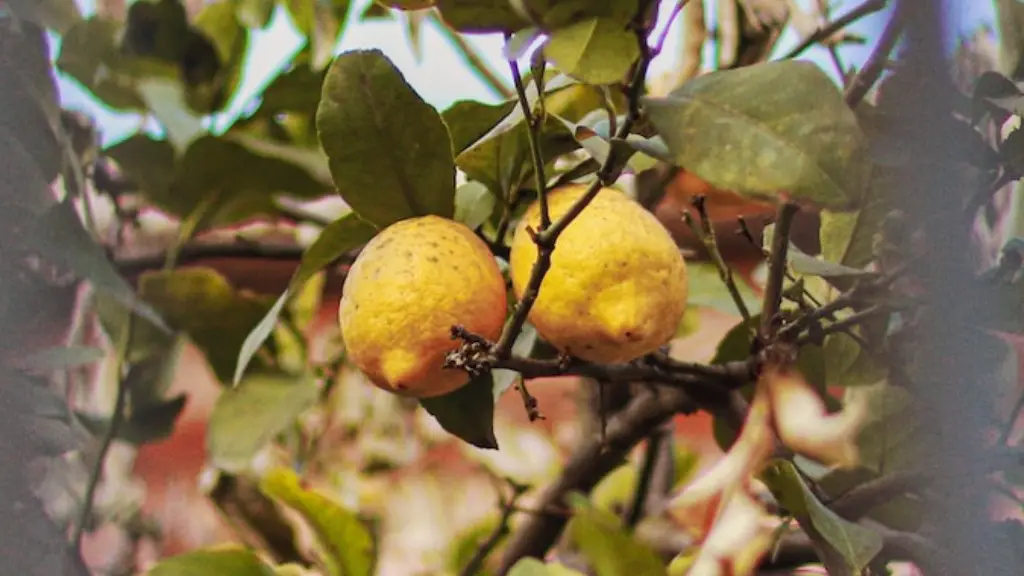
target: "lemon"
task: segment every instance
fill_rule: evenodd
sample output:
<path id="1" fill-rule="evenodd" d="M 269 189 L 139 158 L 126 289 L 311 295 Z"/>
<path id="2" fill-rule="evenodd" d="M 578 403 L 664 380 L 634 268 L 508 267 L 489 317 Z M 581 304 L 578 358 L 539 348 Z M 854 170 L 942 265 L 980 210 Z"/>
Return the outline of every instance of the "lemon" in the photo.
<path id="1" fill-rule="evenodd" d="M 613 188 L 603 188 L 581 214 L 573 220 L 557 239 L 550 266 L 528 318 L 541 336 L 560 351 L 585 360 L 600 362 L 626 362 L 656 350 L 673 337 L 686 309 L 688 283 L 686 263 L 672 237 L 655 216 L 623 193 Z M 539 202 L 535 201 L 527 210 L 514 231 L 510 259 L 510 273 L 516 297 L 522 298 L 538 254 L 537 247 L 525 228 L 539 229 Z M 548 192 L 549 210 L 553 221 L 557 221 L 589 187 L 573 183 Z"/>
<path id="2" fill-rule="evenodd" d="M 500 334 L 506 315 L 506 285 L 496 261 L 486 245 L 466 226 L 453 220 L 431 215 L 398 221 L 378 233 L 364 248 L 351 267 L 344 284 L 338 313 L 342 337 L 350 360 L 378 387 L 400 395 L 423 398 L 442 395 L 462 387 L 470 378 L 464 370 L 442 367 L 446 354 L 460 346 L 450 335 L 450 326 L 458 324 L 485 338 L 496 339 Z"/>

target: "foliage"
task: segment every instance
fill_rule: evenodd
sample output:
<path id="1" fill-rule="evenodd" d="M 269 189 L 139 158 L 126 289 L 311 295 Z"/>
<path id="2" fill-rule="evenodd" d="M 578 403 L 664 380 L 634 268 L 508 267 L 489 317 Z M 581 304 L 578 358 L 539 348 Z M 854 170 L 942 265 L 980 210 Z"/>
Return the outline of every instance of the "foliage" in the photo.
<path id="1" fill-rule="evenodd" d="M 81 488 L 50 493 L 51 509 L 29 508 L 31 534 L 71 532 L 73 554 L 47 573 L 85 573 L 79 553 L 84 534 L 114 523 L 137 541 L 148 536 L 140 503 L 100 501 L 99 492 L 119 492 L 108 459 L 113 444 L 152 444 L 173 434 L 193 391 L 171 392 L 170 381 L 188 345 L 222 386 L 206 427 L 207 464 L 219 477 L 209 499 L 254 537 L 241 546 L 203 548 L 160 559 L 148 574 L 370 576 L 382 563 L 381 503 L 397 495 L 367 487 L 430 447 L 450 440 L 497 482 L 500 509 L 455 540 L 439 574 L 571 575 L 748 573 L 777 561 L 772 549 L 803 544 L 833 574 L 877 573 L 896 560 L 932 566 L 938 559 L 925 530 L 928 476 L 937 473 L 923 443 L 926 388 L 914 380 L 924 362 L 905 351 L 922 318 L 947 304 L 916 263 L 929 248 L 923 225 L 892 208 L 914 164 L 890 150 L 911 146 L 884 128 L 895 122 L 906 89 L 897 70 L 869 97 L 858 87 L 878 82 L 881 66 L 835 82 L 815 63 L 771 55 L 710 70 L 655 94 L 647 69 L 665 46 L 652 27 L 659 15 L 693 14 L 672 1 L 375 0 L 360 10 L 348 0 L 214 0 L 188 6 L 180 0 L 136 0 L 121 14 L 83 15 L 72 0 L 9 1 L 0 12 L 0 372 L 4 426 L 24 431 L 51 471 L 74 466 Z M 337 340 L 317 342 L 319 311 L 336 309 L 323 295 L 381 229 L 411 217 L 433 215 L 463 223 L 486 242 L 507 278 L 510 240 L 532 201 L 544 205 L 555 186 L 618 187 L 638 201 L 662 196 L 639 188 L 682 170 L 745 201 L 775 205 L 775 222 L 753 233 L 744 222 L 712 222 L 703 196 L 685 210 L 693 235 L 687 251 L 686 311 L 675 336 L 700 335 L 702 315 L 729 314 L 735 321 L 706 362 L 683 361 L 669 348 L 613 364 L 563 355 L 527 321 L 561 234 L 595 196 L 584 193 L 576 211 L 528 229 L 539 258 L 519 299 L 510 290 L 505 328 L 493 343 L 454 324 L 446 368 L 470 372 L 469 384 L 442 396 L 415 400 L 373 390 Z M 1021 177 L 1022 92 L 1012 69 L 982 74 L 950 122 L 978 153 L 954 168 L 969 191 L 966 207 L 932 206 L 970 229 L 996 193 Z M 427 102 L 388 55 L 379 49 L 334 50 L 354 19 L 403 25 L 415 51 L 427 25 L 447 36 L 498 97 L 491 102 L 462 99 L 442 110 Z M 958 329 L 991 352 L 972 385 L 1019 394 L 1015 341 L 1024 331 L 1020 239 L 968 278 L 977 295 Z M 279 10 L 307 42 L 240 118 L 211 129 L 236 98 L 250 46 Z M 565 376 L 599 398 L 580 415 L 578 442 L 568 455 L 534 433 L 545 408 L 528 385 Z M 60 107 L 55 72 L 72 79 L 110 110 L 138 113 L 159 126 L 102 147 L 90 121 Z M 994 418 L 997 488 L 1016 497 L 1024 477 L 1010 436 L 1024 404 L 1015 396 Z M 710 413 L 723 455 L 708 472 L 696 473 L 698 456 L 669 432 L 676 414 Z M 216 263 L 221 257 L 291 265 L 286 285 L 256 291 Z M 763 265 L 764 281 L 741 280 L 720 232 L 741 228 L 750 259 Z M 490 71 L 467 37 L 504 33 L 509 73 Z M 136 256 L 151 214 L 172 224 L 155 259 Z M 498 407 L 510 393 L 522 400 L 530 427 L 507 426 Z M 25 495 L 27 458 L 0 452 Z M 817 213 L 815 242 L 798 241 L 796 218 Z M 341 199 L 344 213 L 324 217 L 303 202 Z M 285 248 L 253 231 L 268 223 L 288 230 Z M 879 39 L 873 58 L 887 59 L 898 35 Z M 37 337 L 43 325 L 62 324 L 60 338 Z M 60 36 L 60 51 L 50 55 L 46 33 Z M 300 243 L 300 225 L 315 228 L 315 239 Z M 810 39 L 834 46 L 839 40 L 816 32 Z M 114 214 L 110 225 L 96 215 L 101 204 Z"/>

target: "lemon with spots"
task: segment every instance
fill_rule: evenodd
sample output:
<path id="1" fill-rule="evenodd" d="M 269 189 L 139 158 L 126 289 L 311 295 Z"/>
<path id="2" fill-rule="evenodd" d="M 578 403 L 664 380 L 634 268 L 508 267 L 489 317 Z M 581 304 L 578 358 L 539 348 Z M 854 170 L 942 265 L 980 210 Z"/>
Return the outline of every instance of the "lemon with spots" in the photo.
<path id="1" fill-rule="evenodd" d="M 485 243 L 463 224 L 446 218 L 429 215 L 401 220 L 385 228 L 367 243 L 349 270 L 344 286 L 338 314 L 342 338 L 349 358 L 377 387 L 401 395 L 422 398 L 439 396 L 455 390 L 467 383 L 470 377 L 464 370 L 442 367 L 446 354 L 461 344 L 451 338 L 450 328 L 458 323 L 474 333 L 493 340 L 499 336 L 506 316 L 506 284 L 497 263 Z"/>
<path id="2" fill-rule="evenodd" d="M 685 313 L 688 290 L 687 268 L 681 253 L 670 234 L 653 214 L 619 190 L 608 187 L 600 190 L 593 200 L 566 228 L 557 239 L 550 266 L 528 318 L 541 336 L 560 351 L 582 359 L 597 362 L 626 362 L 656 350 L 672 338 Z M 510 259 L 510 273 L 516 297 L 522 298 L 539 251 L 526 228 L 539 229 L 539 201 L 535 201 L 527 210 L 514 231 Z M 589 189 L 585 184 L 570 184 L 548 192 L 549 209 L 552 221 L 557 221 Z"/>

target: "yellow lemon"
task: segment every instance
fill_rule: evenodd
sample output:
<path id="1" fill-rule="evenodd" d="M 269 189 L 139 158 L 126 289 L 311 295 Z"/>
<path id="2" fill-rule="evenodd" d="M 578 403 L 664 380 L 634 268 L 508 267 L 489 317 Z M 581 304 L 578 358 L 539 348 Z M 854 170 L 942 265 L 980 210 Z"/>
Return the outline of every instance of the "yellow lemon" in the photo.
<path id="1" fill-rule="evenodd" d="M 399 221 L 382 230 L 367 244 L 351 267 L 345 281 L 339 311 L 341 333 L 349 358 L 376 386 L 397 394 L 422 398 L 442 395 L 463 386 L 470 379 L 464 370 L 442 367 L 446 355 L 461 343 L 450 338 L 451 325 L 461 324 L 470 331 L 490 339 L 496 339 L 500 334 L 506 315 L 506 285 L 495 259 L 484 242 L 462 223 L 436 216 L 422 216 Z"/>
<path id="2" fill-rule="evenodd" d="M 598 362 L 626 362 L 654 351 L 672 338 L 685 312 L 688 287 L 686 263 L 672 237 L 655 216 L 623 193 L 613 188 L 604 188 L 557 239 L 550 267 L 528 318 L 543 338 L 561 351 L 583 359 Z M 539 225 L 539 202 L 535 201 L 527 210 L 514 231 L 510 259 L 510 274 L 517 297 L 522 298 L 538 254 L 536 245 L 526 230 L 527 225 L 536 231 Z M 548 194 L 550 217 L 556 222 L 586 191 L 588 186 L 573 184 L 553 190 Z"/>

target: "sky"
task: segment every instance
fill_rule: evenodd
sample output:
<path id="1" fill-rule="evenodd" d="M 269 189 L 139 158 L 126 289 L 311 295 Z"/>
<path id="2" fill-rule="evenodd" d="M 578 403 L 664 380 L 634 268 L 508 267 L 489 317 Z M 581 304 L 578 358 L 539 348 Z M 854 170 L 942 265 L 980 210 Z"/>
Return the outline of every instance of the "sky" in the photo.
<path id="1" fill-rule="evenodd" d="M 397 20 L 358 22 L 357 18 L 371 0 L 355 0 L 351 3 L 348 22 L 334 53 L 355 49 L 378 48 L 388 56 L 425 101 L 442 110 L 458 99 L 473 99 L 493 103 L 497 97 L 462 64 L 459 54 L 436 29 L 426 24 L 421 34 L 423 59 L 417 61 L 405 35 L 403 24 Z M 301 47 L 302 43 L 285 9 L 279 5 L 267 29 L 253 31 L 243 80 L 228 109 L 212 120 L 214 128 L 224 128 L 255 103 L 254 98 Z M 119 113 L 105 107 L 72 79 L 57 74 L 64 107 L 83 111 L 96 118 L 104 145 L 109 145 L 130 135 L 140 128 L 141 120 L 138 115 Z M 992 23 L 992 3 L 984 0 L 945 0 L 954 6 L 960 32 L 967 33 L 981 23 Z M 495 70 L 508 78 L 507 67 L 501 53 L 503 41 L 500 35 L 472 35 L 467 39 Z M 888 16 L 883 12 L 865 18 L 847 30 L 872 39 Z M 671 54 L 678 52 L 679 33 L 670 34 L 663 55 L 652 63 L 651 74 L 659 74 L 672 65 Z M 866 45 L 849 45 L 841 48 L 841 54 L 847 65 L 856 65 L 864 59 L 871 48 L 870 42 Z M 821 63 L 824 70 L 836 78 L 824 48 L 816 47 L 807 51 L 802 58 Z M 833 15 L 840 15 L 858 5 L 861 0 L 834 0 Z M 800 40 L 789 30 L 776 49 L 782 53 Z M 76 0 L 86 16 L 94 12 L 95 0 Z M 664 26 L 670 10 L 662 9 L 658 30 Z M 54 59 L 59 49 L 59 39 L 51 35 Z M 159 131 L 155 126 L 149 126 L 148 131 Z M 713 10 L 708 10 L 708 17 L 713 19 Z M 798 0 L 802 3 L 816 0 Z"/>

